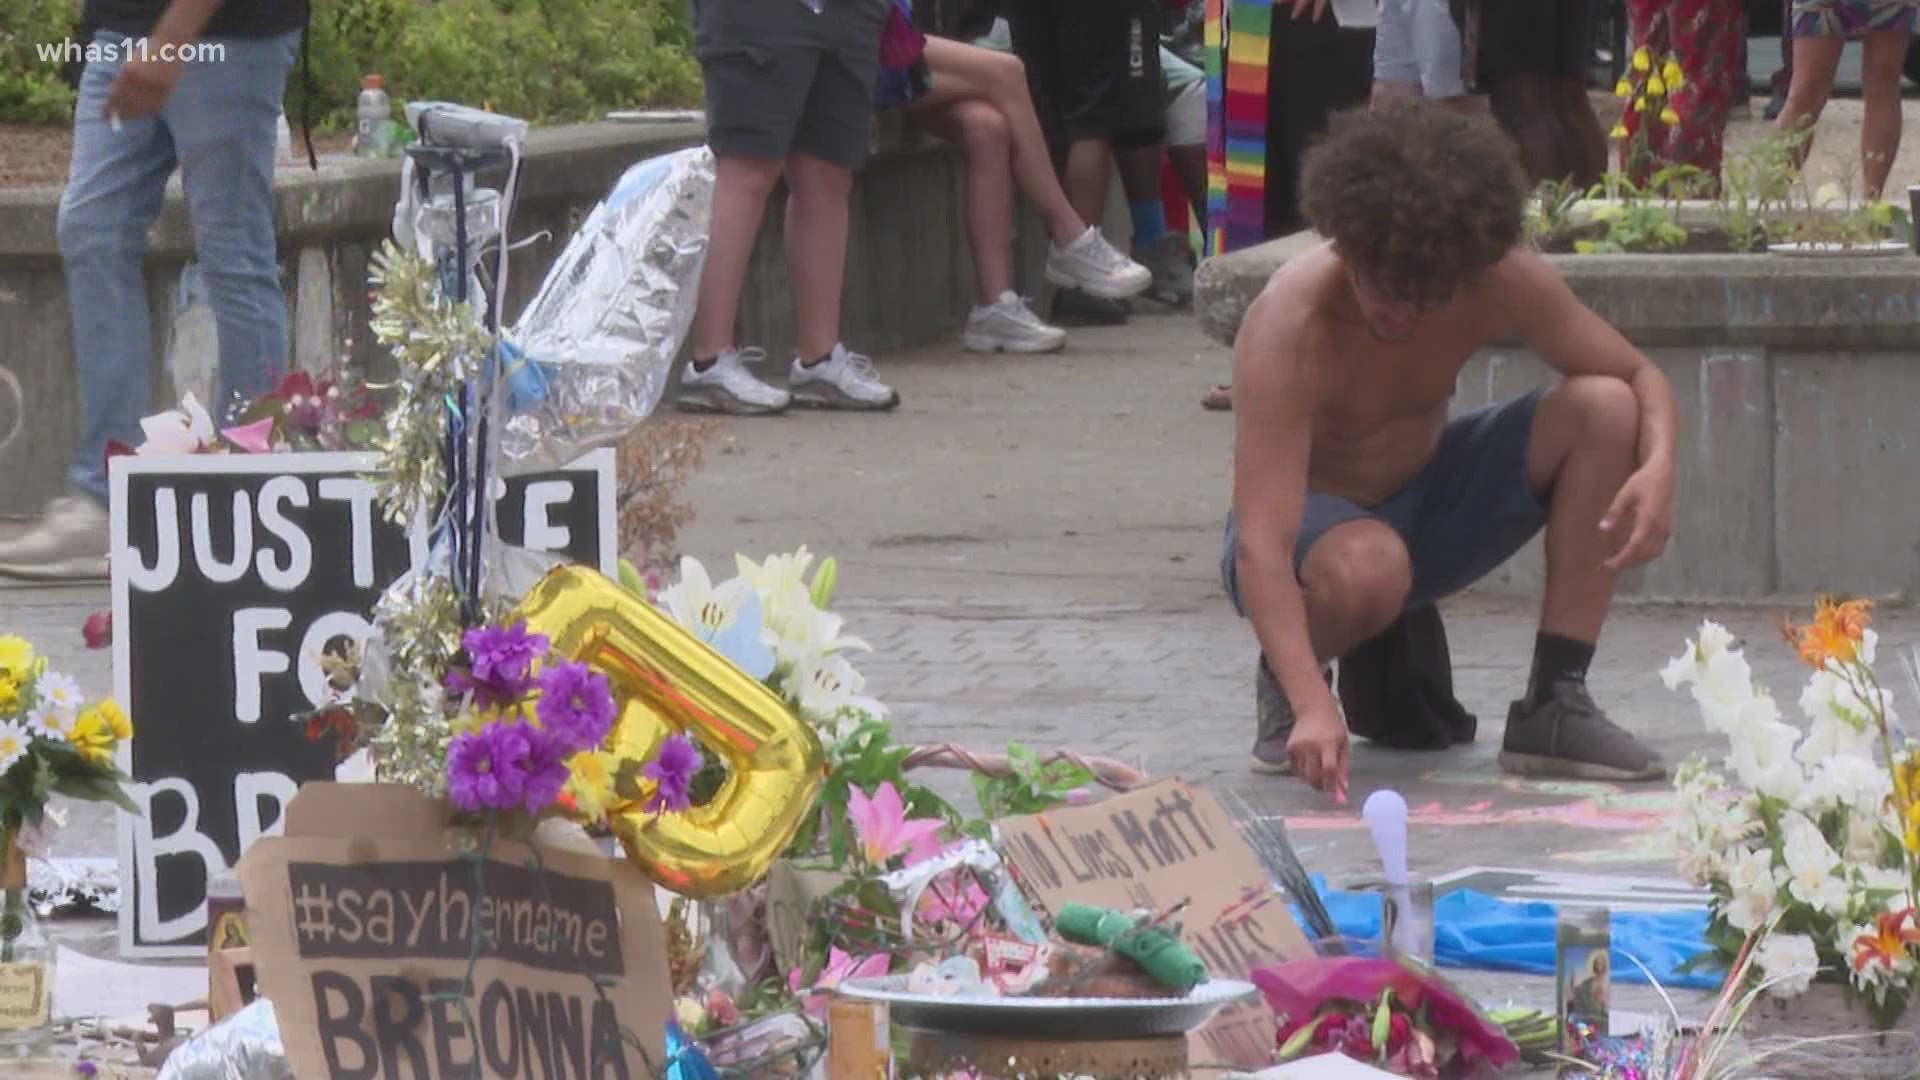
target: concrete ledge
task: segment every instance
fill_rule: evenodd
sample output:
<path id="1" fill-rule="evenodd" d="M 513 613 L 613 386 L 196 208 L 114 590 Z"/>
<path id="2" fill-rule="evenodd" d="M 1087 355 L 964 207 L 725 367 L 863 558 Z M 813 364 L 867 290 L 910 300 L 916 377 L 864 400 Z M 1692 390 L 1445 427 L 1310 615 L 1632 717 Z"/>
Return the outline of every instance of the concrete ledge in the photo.
<path id="1" fill-rule="evenodd" d="M 913 134 L 896 115 L 883 115 L 876 126 L 874 155 L 855 182 L 843 307 L 843 337 L 851 347 L 879 355 L 956 336 L 975 297 L 974 273 L 963 218 L 964 167 L 957 149 Z M 56 239 L 59 187 L 0 191 L 0 339 L 11 347 L 0 355 L 0 467 L 13 481 L 0 487 L 0 518 L 29 514 L 62 488 L 79 408 L 72 373 L 68 302 Z M 366 278 L 371 255 L 388 236 L 401 163 L 335 158 L 313 171 L 304 166 L 282 168 L 276 179 L 276 219 L 294 365 L 316 371 L 346 360 L 374 379 L 390 375 L 389 360 L 371 339 Z M 513 253 L 507 310 L 521 311 L 580 221 L 634 162 L 703 142 L 702 121 L 607 123 L 538 130 L 532 134 L 512 229 L 514 240 L 549 234 Z M 210 314 L 185 272 L 193 255 L 191 225 L 177 178 L 149 235 L 147 275 L 155 351 L 153 404 L 171 404 L 186 390 L 210 401 L 217 343 Z M 740 316 L 740 339 L 782 358 L 794 339 L 792 304 L 781 248 L 785 195 L 775 192 L 756 245 Z M 1014 287 L 1027 295 L 1042 295 L 1046 234 L 1037 217 L 1023 204 L 1016 221 Z M 504 176 L 482 179 L 497 188 Z"/>
<path id="2" fill-rule="evenodd" d="M 1920 395 L 1920 262 L 1909 256 L 1809 259 L 1774 256 L 1628 256 L 1553 256 L 1579 297 L 1619 328 L 1659 365 L 1674 387 L 1681 420 L 1675 532 L 1665 557 L 1622 581 L 1623 592 L 1643 598 L 1734 600 L 1840 591 L 1897 599 L 1920 590 L 1920 471 L 1914 468 L 1911 412 Z M 1209 336 L 1230 344 L 1250 303 L 1278 267 L 1318 241 L 1305 233 L 1208 261 L 1196 278 L 1196 314 Z M 1470 360 L 1457 381 L 1452 407 L 1457 412 L 1551 382 L 1555 374 L 1532 352 L 1511 342 L 1484 350 Z M 1486 591 L 1538 594 L 1545 570 L 1538 541 L 1482 583 Z"/>

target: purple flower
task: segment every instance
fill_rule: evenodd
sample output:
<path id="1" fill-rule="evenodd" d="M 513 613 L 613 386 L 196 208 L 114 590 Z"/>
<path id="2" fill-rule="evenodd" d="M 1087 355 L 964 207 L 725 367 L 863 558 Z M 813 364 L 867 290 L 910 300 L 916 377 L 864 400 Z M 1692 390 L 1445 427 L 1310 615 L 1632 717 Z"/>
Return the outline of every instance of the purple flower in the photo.
<path id="1" fill-rule="evenodd" d="M 450 797 L 457 808 L 470 812 L 492 809 L 508 809 L 521 804 L 527 793 L 529 759 L 532 754 L 532 746 L 528 736 L 531 729 L 524 721 L 511 724 L 496 723 L 456 736 L 449 745 L 448 774 Z"/>
<path id="2" fill-rule="evenodd" d="M 537 715 L 542 727 L 560 743 L 561 748 L 570 753 L 595 748 L 602 744 L 611 728 L 616 709 L 606 678 L 583 663 L 571 662 L 545 669 L 537 678 L 541 693 L 536 706 Z"/>
<path id="3" fill-rule="evenodd" d="M 643 808 L 646 812 L 657 814 L 664 812 L 681 813 L 690 807 L 690 784 L 703 765 L 702 757 L 692 741 L 682 734 L 676 734 L 664 741 L 653 759 L 642 768 L 643 775 L 658 786 Z"/>
<path id="4" fill-rule="evenodd" d="M 518 726 L 526 728 L 530 746 L 525 776 L 524 807 L 530 815 L 537 815 L 554 804 L 571 775 L 565 761 L 573 751 L 561 745 L 551 732 L 536 729 L 522 721 Z"/>
<path id="5" fill-rule="evenodd" d="M 484 707 L 496 707 L 510 704 L 526 694 L 532 665 L 548 650 L 549 640 L 544 635 L 527 633 L 524 620 L 511 626 L 483 626 L 466 631 L 461 641 L 470 661 L 468 670 L 450 669 L 445 680 L 448 689 L 458 694 L 473 693 Z"/>

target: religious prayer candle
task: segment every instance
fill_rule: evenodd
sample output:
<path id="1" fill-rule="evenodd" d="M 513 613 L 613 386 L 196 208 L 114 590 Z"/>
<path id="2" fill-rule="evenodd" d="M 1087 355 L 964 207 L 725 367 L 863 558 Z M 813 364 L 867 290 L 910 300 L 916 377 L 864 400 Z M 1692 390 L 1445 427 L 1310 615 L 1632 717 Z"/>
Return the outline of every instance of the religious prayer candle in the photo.
<path id="1" fill-rule="evenodd" d="M 1557 1011 L 1562 1053 L 1569 1050 L 1569 1033 L 1577 1022 L 1593 1035 L 1607 1036 L 1610 1011 L 1610 911 L 1605 908 L 1563 908 L 1559 914 L 1556 936 L 1556 983 Z"/>

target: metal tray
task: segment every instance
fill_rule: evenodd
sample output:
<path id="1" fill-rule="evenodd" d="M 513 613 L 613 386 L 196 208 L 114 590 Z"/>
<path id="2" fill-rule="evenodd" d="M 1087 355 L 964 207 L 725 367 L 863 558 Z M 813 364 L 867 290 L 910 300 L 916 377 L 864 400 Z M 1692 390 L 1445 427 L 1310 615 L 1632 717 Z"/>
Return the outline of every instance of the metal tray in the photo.
<path id="1" fill-rule="evenodd" d="M 1202 1026 L 1222 1007 L 1258 996 L 1256 988 L 1248 982 L 1214 979 L 1198 986 L 1186 996 L 1148 999 L 937 996 L 908 992 L 909 975 L 901 974 L 848 980 L 835 989 L 843 996 L 888 1004 L 891 1022 L 910 1029 L 941 1034 L 1084 1040 L 1147 1038 L 1184 1034 Z"/>

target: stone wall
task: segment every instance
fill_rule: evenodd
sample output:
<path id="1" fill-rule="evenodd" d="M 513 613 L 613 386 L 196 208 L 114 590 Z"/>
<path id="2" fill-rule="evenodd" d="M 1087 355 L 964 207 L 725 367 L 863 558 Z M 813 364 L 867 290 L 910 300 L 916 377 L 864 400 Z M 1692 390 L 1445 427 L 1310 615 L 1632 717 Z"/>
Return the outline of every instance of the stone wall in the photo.
<path id="1" fill-rule="evenodd" d="M 1920 275 L 1911 256 L 1815 259 L 1769 256 L 1626 256 L 1551 256 L 1578 295 L 1657 362 L 1673 384 L 1681 416 L 1675 534 L 1665 556 L 1622 583 L 1628 594 L 1656 598 L 1747 599 L 1837 591 L 1900 598 L 1920 587 L 1920 435 L 1911 418 L 1920 393 Z M 1303 234 L 1209 261 L 1196 278 L 1198 318 L 1210 336 L 1229 345 L 1252 298 L 1283 261 L 1316 241 Z M 1469 362 L 1456 386 L 1455 411 L 1514 395 L 1555 377 L 1535 355 L 1515 342 L 1484 350 Z M 1537 593 L 1545 567 L 1537 541 L 1483 585 L 1493 591 Z"/>
<path id="2" fill-rule="evenodd" d="M 954 338 L 975 296 L 972 262 L 962 222 L 963 163 L 954 148 L 914 137 L 888 116 L 875 136 L 879 150 L 858 179 L 853 196 L 843 335 L 851 347 L 877 354 Z M 79 414 L 72 374 L 68 303 L 55 237 L 58 188 L 0 191 L 0 465 L 0 518 L 31 514 L 61 489 Z M 295 364 L 319 371 L 344 358 L 376 378 L 391 370 L 368 333 L 367 269 L 370 255 L 388 234 L 400 163 L 348 159 L 283 169 L 277 181 L 277 222 Z M 512 227 L 515 239 L 550 233 L 513 254 L 508 311 L 519 312 L 578 223 L 634 161 L 700 143 L 704 132 L 698 120 L 639 124 L 598 124 L 534 132 Z M 147 276 L 155 342 L 155 407 L 166 407 L 188 390 L 209 401 L 216 354 L 211 314 L 196 296 L 190 227 L 176 179 L 150 237 Z M 740 339 L 782 358 L 792 348 L 792 309 L 780 247 L 784 197 L 777 191 L 762 228 L 743 302 Z M 1016 248 L 1016 288 L 1033 295 L 1041 291 L 1045 241 L 1036 217 L 1022 208 Z"/>

